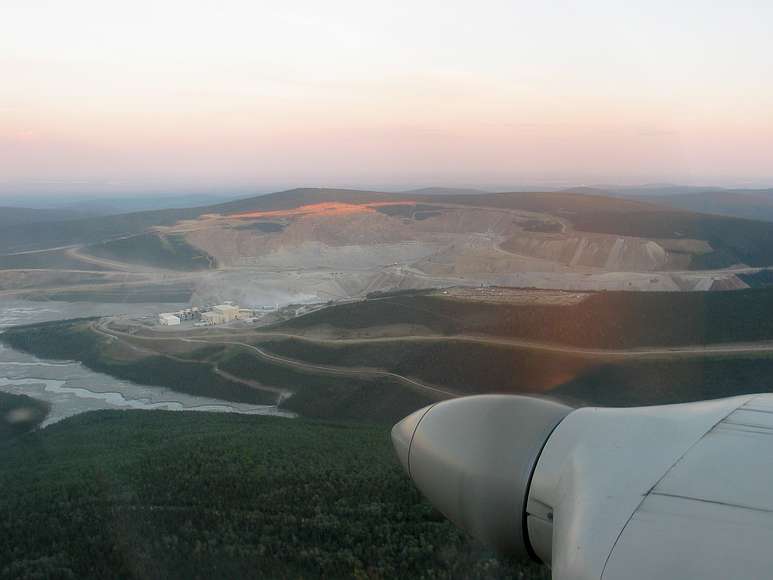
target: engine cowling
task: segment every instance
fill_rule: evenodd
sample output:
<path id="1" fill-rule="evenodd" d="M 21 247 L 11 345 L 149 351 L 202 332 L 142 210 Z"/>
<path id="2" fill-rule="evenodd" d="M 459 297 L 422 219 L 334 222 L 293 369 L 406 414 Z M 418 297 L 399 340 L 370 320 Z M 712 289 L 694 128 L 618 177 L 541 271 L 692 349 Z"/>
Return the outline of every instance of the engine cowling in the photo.
<path id="1" fill-rule="evenodd" d="M 531 397 L 507 395 L 480 395 L 444 401 L 417 411 L 400 422 L 392 429 L 392 438 L 398 457 L 418 488 L 448 519 L 480 540 L 503 553 L 524 557 L 536 557 L 528 538 L 525 510 L 529 488 L 538 458 L 551 433 L 572 408 L 550 400 Z"/>

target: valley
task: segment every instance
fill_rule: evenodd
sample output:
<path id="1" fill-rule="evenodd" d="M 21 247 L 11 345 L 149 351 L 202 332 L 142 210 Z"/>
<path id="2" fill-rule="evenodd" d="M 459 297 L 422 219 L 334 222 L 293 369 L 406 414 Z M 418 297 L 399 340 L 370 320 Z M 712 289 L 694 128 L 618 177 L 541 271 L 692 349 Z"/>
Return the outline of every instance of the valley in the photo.
<path id="1" fill-rule="evenodd" d="M 674 400 L 691 400 L 714 390 L 700 386 L 704 368 L 718 378 L 739 360 L 751 357 L 759 374 L 766 368 L 773 331 L 765 314 L 773 306 L 769 285 L 773 224 L 690 213 L 647 202 L 585 193 L 507 193 L 416 191 L 401 194 L 338 189 L 299 189 L 197 208 L 177 208 L 1 227 L 0 238 L 16 235 L 12 250 L 0 257 L 0 299 L 111 306 L 158 304 L 156 312 L 173 311 L 172 305 L 204 306 L 232 301 L 261 314 L 253 322 L 206 328 L 160 329 L 152 317 L 115 316 L 8 329 L 2 336 L 4 343 L 38 357 L 77 361 L 92 371 L 147 388 L 166 389 L 226 405 L 275 406 L 307 417 L 389 422 L 435 400 L 480 392 L 523 392 L 565 397 L 584 404 L 607 401 L 656 402 L 665 369 L 672 367 L 686 378 L 671 390 Z M 639 368 L 638 380 L 624 380 L 627 395 L 599 382 L 606 373 L 625 373 Z M 720 392 L 742 388 L 731 380 Z"/>
<path id="2" fill-rule="evenodd" d="M 91 369 L 133 382 L 236 403 L 271 405 L 306 417 L 389 423 L 420 407 L 445 398 L 488 392 L 537 394 L 559 398 L 576 405 L 634 405 L 697 400 L 760 390 L 773 370 L 773 321 L 761 317 L 773 300 L 773 289 L 693 293 L 617 292 L 591 293 L 463 287 L 449 289 L 372 294 L 368 299 L 337 304 L 283 320 L 270 317 L 262 323 L 237 322 L 201 328 L 157 327 L 151 320 L 116 317 L 76 320 L 10 328 L 0 339 L 13 348 L 45 358 L 78 361 Z"/>
<path id="3" fill-rule="evenodd" d="M 644 201 L 571 193 L 387 193 L 333 189 L 300 189 L 198 208 L 177 208 L 0 227 L 0 373 L 0 483 L 11 492 L 1 504 L 24 535 L 0 544 L 0 556 L 23 549 L 34 561 L 15 558 L 5 574 L 62 570 L 93 576 L 101 570 L 124 571 L 114 546 L 130 555 L 134 572 L 173 571 L 172 575 L 244 573 L 256 564 L 292 577 L 344 576 L 489 577 L 545 578 L 543 567 L 499 559 L 453 527 L 409 486 L 388 444 L 389 427 L 413 411 L 442 400 L 483 393 L 520 393 L 560 400 L 572 405 L 630 406 L 683 402 L 770 390 L 773 359 L 773 224 L 692 213 Z M 68 541 L 110 524 L 132 542 L 94 540 L 85 548 Z M 247 314 L 237 319 L 206 319 L 216 304 Z M 194 312 L 200 315 L 163 326 L 159 314 Z M 64 492 L 70 500 L 66 508 L 39 508 Z M 62 521 L 42 537 L 40 521 Z M 49 458 L 32 468 L 26 464 L 36 452 Z"/>

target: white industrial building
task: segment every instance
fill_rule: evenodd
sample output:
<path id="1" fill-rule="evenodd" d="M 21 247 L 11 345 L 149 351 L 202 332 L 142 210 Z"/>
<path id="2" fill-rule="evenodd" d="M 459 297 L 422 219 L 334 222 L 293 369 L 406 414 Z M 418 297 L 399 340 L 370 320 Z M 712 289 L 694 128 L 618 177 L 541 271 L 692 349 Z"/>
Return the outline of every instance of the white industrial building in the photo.
<path id="1" fill-rule="evenodd" d="M 174 313 L 177 316 L 182 320 L 180 321 L 189 320 L 193 320 L 199 317 L 199 308 L 195 307 L 187 308 Z"/>
<path id="2" fill-rule="evenodd" d="M 210 311 L 206 311 L 201 313 L 201 322 L 207 325 L 214 325 L 221 324 L 225 322 L 223 315 L 219 312 L 214 310 Z"/>
<path id="3" fill-rule="evenodd" d="M 159 324 L 163 326 L 173 326 L 180 325 L 181 321 L 179 317 L 172 313 L 160 313 L 159 316 Z"/>
<path id="4" fill-rule="evenodd" d="M 240 308 L 232 303 L 225 303 L 223 304 L 214 306 L 211 310 L 200 313 L 201 322 L 207 325 L 216 325 L 230 322 L 240 318 Z"/>
<path id="5" fill-rule="evenodd" d="M 232 302 L 227 302 L 214 306 L 210 309 L 205 311 L 197 308 L 184 309 L 180 311 L 172 313 L 165 313 L 159 314 L 159 324 L 167 326 L 174 325 L 180 325 L 182 321 L 195 321 L 196 326 L 204 326 L 224 324 L 236 320 L 252 320 L 254 314 L 254 310 L 241 308 Z"/>
<path id="6" fill-rule="evenodd" d="M 221 315 L 224 322 L 229 322 L 234 320 L 238 317 L 239 311 L 239 307 L 232 304 L 224 303 L 226 304 L 217 305 L 213 307 L 212 311 Z"/>

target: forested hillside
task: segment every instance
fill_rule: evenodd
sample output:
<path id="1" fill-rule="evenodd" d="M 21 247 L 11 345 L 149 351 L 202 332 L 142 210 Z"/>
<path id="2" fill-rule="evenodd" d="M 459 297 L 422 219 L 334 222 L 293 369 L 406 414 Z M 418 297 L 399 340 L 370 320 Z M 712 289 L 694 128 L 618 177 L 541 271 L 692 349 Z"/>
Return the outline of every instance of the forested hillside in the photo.
<path id="1" fill-rule="evenodd" d="M 315 328 L 339 328 L 342 334 L 368 328 L 404 324 L 446 335 L 465 334 L 517 338 L 589 348 L 619 349 L 652 346 L 673 346 L 773 339 L 773 288 L 760 288 L 750 290 L 719 292 L 600 292 L 589 294 L 586 299 L 572 305 L 505 305 L 447 298 L 439 293 L 409 292 L 363 301 L 337 305 L 282 323 L 277 328 L 295 332 L 307 332 Z"/>
<path id="2" fill-rule="evenodd" d="M 113 260 L 175 270 L 206 270 L 214 267 L 215 263 L 212 257 L 187 243 L 184 236 L 178 234 L 168 235 L 152 232 L 91 245 L 85 249 L 85 253 Z"/>
<path id="3" fill-rule="evenodd" d="M 387 428 L 262 417 L 153 411 L 104 411 L 82 414 L 20 439 L 0 452 L 0 578 L 295 578 L 491 578 L 548 579 L 548 571 L 535 565 L 501 561 L 469 539 L 422 499 L 394 457 Z"/>

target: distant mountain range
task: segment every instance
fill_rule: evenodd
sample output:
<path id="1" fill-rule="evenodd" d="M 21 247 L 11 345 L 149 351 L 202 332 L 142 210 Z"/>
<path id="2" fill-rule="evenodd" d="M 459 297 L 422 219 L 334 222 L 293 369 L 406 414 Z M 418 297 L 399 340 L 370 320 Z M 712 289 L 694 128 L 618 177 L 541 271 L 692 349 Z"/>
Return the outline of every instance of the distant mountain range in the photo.
<path id="1" fill-rule="evenodd" d="M 414 189 L 401 192 L 402 193 L 410 195 L 470 195 L 491 193 L 492 192 L 479 189 L 465 188 L 439 187 L 426 187 L 424 188 Z"/>
<path id="2" fill-rule="evenodd" d="M 684 186 L 674 185 L 652 185 L 632 187 L 617 186 L 583 187 L 571 188 L 563 191 L 588 195 L 589 194 L 630 198 L 690 211 L 766 221 L 773 221 L 773 188 L 761 189 L 729 189 L 717 187 Z"/>
<path id="3" fill-rule="evenodd" d="M 54 222 L 91 217 L 95 214 L 85 211 L 73 209 L 44 209 L 20 207 L 6 207 L 0 206 L 0 228 L 11 226 L 21 226 L 35 223 Z"/>
<path id="4" fill-rule="evenodd" d="M 52 215 L 56 212 L 61 212 L 61 219 L 107 215 L 163 209 L 210 205 L 244 197 L 245 194 L 220 195 L 212 194 L 162 195 L 155 196 L 145 194 L 129 197 L 96 197 L 80 198 L 44 197 L 9 197 L 2 203 L 7 207 L 0 207 L 0 211 L 4 212 L 8 209 L 17 210 L 25 210 L 31 218 L 36 210 L 41 212 L 40 216 Z M 13 223 L 12 219 L 5 219 L 0 215 L 0 224 Z M 24 219 L 24 213 L 17 212 L 18 219 Z"/>
<path id="5" fill-rule="evenodd" d="M 773 188 L 763 190 L 724 190 L 695 193 L 686 193 L 657 196 L 637 196 L 637 199 L 650 200 L 676 208 L 706 213 L 769 221 L 773 221 Z"/>

